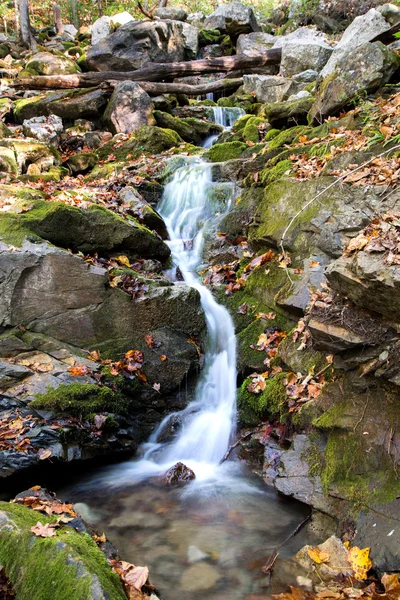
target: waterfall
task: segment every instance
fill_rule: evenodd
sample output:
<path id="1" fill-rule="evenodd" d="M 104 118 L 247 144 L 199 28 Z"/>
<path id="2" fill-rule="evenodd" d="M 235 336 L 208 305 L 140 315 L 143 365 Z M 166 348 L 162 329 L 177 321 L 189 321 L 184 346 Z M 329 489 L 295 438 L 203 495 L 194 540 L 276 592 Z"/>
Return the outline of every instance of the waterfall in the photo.
<path id="1" fill-rule="evenodd" d="M 246 113 L 242 108 L 236 107 L 227 107 L 213 106 L 215 107 L 210 107 L 213 112 L 213 121 L 222 126 L 226 129 L 232 128 L 236 120 L 237 120 Z"/>

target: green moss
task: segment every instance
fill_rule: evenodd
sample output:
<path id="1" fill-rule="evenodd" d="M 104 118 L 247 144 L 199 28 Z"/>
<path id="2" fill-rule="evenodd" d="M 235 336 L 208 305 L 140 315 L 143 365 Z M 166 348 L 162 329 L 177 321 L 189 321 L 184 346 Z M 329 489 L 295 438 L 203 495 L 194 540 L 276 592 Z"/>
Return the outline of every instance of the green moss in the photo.
<path id="1" fill-rule="evenodd" d="M 50 389 L 45 393 L 37 395 L 34 400 L 30 403 L 31 407 L 37 409 L 50 410 L 55 413 L 67 413 L 73 416 L 82 417 L 101 412 L 109 412 L 119 414 L 126 413 L 128 402 L 120 394 L 113 392 L 109 387 L 92 384 L 85 384 L 73 383 L 75 384 L 62 385 L 55 389 Z"/>
<path id="2" fill-rule="evenodd" d="M 211 30 L 203 29 L 199 31 L 199 35 L 198 39 L 199 43 L 199 46 L 202 47 L 209 45 L 218 43 L 221 37 L 221 34 L 219 30 Z"/>
<path id="3" fill-rule="evenodd" d="M 118 175 L 122 170 L 125 165 L 123 162 L 112 162 L 100 165 L 96 165 L 93 169 L 89 174 L 85 176 L 85 181 L 90 182 L 95 181 L 101 179 L 106 179 L 113 175 Z"/>
<path id="4" fill-rule="evenodd" d="M 300 135 L 304 134 L 308 129 L 304 126 L 296 126 L 281 132 L 272 139 L 269 145 L 269 149 L 274 149 L 282 147 L 290 144 Z"/>
<path id="5" fill-rule="evenodd" d="M 265 137 L 265 141 L 269 141 L 277 137 L 281 132 L 281 130 L 272 128 L 268 131 Z"/>
<path id="6" fill-rule="evenodd" d="M 29 175 L 27 174 L 19 176 L 18 179 L 21 181 L 26 181 L 36 182 L 38 181 L 51 182 L 53 181 L 58 182 L 65 176 L 69 173 L 68 169 L 58 166 L 60 167 L 52 166 L 48 172 L 37 175 Z"/>
<path id="7" fill-rule="evenodd" d="M 274 167 L 270 168 L 266 168 L 261 171 L 259 175 L 259 181 L 261 181 L 263 185 L 267 186 L 277 180 L 281 179 L 282 177 L 290 175 L 293 165 L 292 161 L 288 160 L 284 160 L 277 163 Z"/>
<path id="8" fill-rule="evenodd" d="M 0 536 L 0 563 L 4 567 L 19 600 L 84 600 L 92 596 L 91 587 L 96 584 L 96 577 L 110 600 L 124 600 L 125 596 L 119 577 L 110 567 L 104 555 L 87 533 L 78 533 L 73 529 L 65 526 L 58 529 L 55 537 L 47 538 L 35 537 L 29 529 L 39 521 L 43 524 L 55 522 L 56 518 L 47 516 L 20 505 L 0 502 L 0 510 L 5 512 L 16 526 L 14 532 L 4 528 Z M 89 576 L 81 576 L 82 566 Z"/>
<path id="9" fill-rule="evenodd" d="M 222 132 L 222 127 L 212 122 L 206 121 L 191 117 L 185 118 L 181 118 L 175 117 L 163 111 L 155 110 L 153 114 L 158 126 L 164 128 L 177 132 L 180 137 L 187 142 L 196 144 L 200 144 L 210 135 Z"/>
<path id="10" fill-rule="evenodd" d="M 279 373 L 272 378 L 265 381 L 266 385 L 265 389 L 259 394 L 255 394 L 248 391 L 248 385 L 252 382 L 252 378 L 245 379 L 239 391 L 238 398 L 239 420 L 246 424 L 255 424 L 263 419 L 272 418 L 277 418 L 283 423 L 287 419 L 288 410 L 286 400 L 286 389 L 282 381 L 287 377 L 287 373 Z M 247 420 L 252 416 L 256 418 L 256 422 Z"/>
<path id="11" fill-rule="evenodd" d="M 238 158 L 247 147 L 244 143 L 237 141 L 233 142 L 227 142 L 220 144 L 216 144 L 205 153 L 203 156 L 211 162 L 222 162 L 233 159 Z"/>
<path id="12" fill-rule="evenodd" d="M 248 121 L 253 118 L 251 114 L 245 114 L 236 121 L 234 125 L 234 132 L 238 132 L 243 131 Z"/>
<path id="13" fill-rule="evenodd" d="M 269 123 L 273 126 L 286 122 L 288 123 L 293 122 L 300 123 L 302 122 L 306 123 L 308 114 L 315 101 L 315 97 L 308 97 L 296 100 L 269 104 L 264 107 L 264 113 Z"/>
<path id="14" fill-rule="evenodd" d="M 265 120 L 259 117 L 251 117 L 247 122 L 243 130 L 242 137 L 245 142 L 249 141 L 255 143 L 255 144 L 259 142 L 260 136 L 258 126 L 265 123 Z"/>
<path id="15" fill-rule="evenodd" d="M 324 460 L 323 453 L 320 447 L 312 437 L 310 436 L 309 442 L 305 451 L 302 453 L 301 458 L 303 461 L 307 462 L 309 468 L 308 473 L 309 476 L 312 477 L 320 476 L 323 470 L 324 466 Z"/>
<path id="16" fill-rule="evenodd" d="M 116 161 L 126 161 L 129 154 L 134 159 L 139 157 L 143 154 L 159 154 L 165 151 L 178 146 L 183 143 L 183 139 L 175 131 L 152 126 L 143 126 L 131 136 L 129 140 L 121 145 L 117 141 L 111 140 L 97 150 L 97 154 L 100 160 L 107 160 L 110 154 L 114 155 Z"/>

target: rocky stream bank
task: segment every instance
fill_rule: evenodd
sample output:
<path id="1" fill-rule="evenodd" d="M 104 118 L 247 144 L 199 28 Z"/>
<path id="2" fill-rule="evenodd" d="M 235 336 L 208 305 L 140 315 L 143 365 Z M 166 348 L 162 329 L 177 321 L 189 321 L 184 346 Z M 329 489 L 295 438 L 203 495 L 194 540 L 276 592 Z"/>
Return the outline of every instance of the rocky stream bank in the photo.
<path id="1" fill-rule="evenodd" d="M 207 18 L 169 7 L 153 21 L 103 17 L 88 27 L 54 36 L 51 28 L 38 32 L 39 48 L 33 55 L 11 38 L 1 42 L 0 143 L 0 473 L 6 497 L 8 482 L 43 465 L 59 470 L 67 463 L 132 455 L 166 415 L 183 410 L 193 398 L 207 347 L 206 323 L 199 291 L 187 284 L 172 262 L 167 225 L 157 209 L 168 181 L 185 164 L 211 164 L 212 184 L 207 189 L 211 226 L 206 227 L 198 276 L 234 320 L 238 354 L 238 420 L 244 438 L 238 453 L 267 484 L 311 507 L 319 540 L 332 536 L 322 551 L 340 558 L 339 573 L 304 553 L 275 565 L 276 579 L 288 585 L 288 573 L 298 572 L 299 599 L 314 600 L 321 577 L 336 598 L 389 598 L 389 581 L 374 582 L 348 566 L 347 551 L 338 537 L 356 547 L 369 548 L 375 575 L 399 571 L 399 393 L 400 179 L 400 55 L 391 29 L 400 21 L 400 8 L 386 3 L 333 30 L 322 20 L 298 28 L 295 20 L 258 22 L 252 10 L 235 2 L 221 7 Z M 159 593 L 147 580 L 148 573 L 121 561 L 103 538 L 80 521 L 71 505 L 59 504 L 41 489 L 26 493 L 27 501 L 0 504 L 0 564 L 18 600 L 30 600 L 55 545 L 54 569 L 61 569 L 71 552 L 83 589 L 67 598 L 156 598 Z M 24 89 L 23 79 L 116 70 L 129 73 L 147 64 L 265 53 L 272 48 L 281 48 L 281 62 L 237 73 L 243 80 L 233 94 L 215 93 L 212 100 L 183 94 L 153 94 L 131 80 L 85 89 Z M 28 546 L 39 541 L 46 545 L 31 580 L 16 554 L 21 542 Z M 350 576 L 360 595 L 351 596 L 331 583 L 337 575 Z M 219 80 L 220 74 L 175 77 L 174 82 L 190 85 Z M 179 417 L 171 420 L 162 441 L 174 438 L 183 426 Z M 58 597 L 43 579 L 43 599 Z M 266 591 L 246 594 L 246 600 L 270 597 Z M 31 530 L 39 519 L 49 536 Z M 187 239 L 184 250 L 191 250 L 196 240 Z M 218 598 L 211 587 L 206 598 Z M 217 560 L 210 550 L 204 560 Z M 114 568 L 112 572 L 98 546 Z"/>

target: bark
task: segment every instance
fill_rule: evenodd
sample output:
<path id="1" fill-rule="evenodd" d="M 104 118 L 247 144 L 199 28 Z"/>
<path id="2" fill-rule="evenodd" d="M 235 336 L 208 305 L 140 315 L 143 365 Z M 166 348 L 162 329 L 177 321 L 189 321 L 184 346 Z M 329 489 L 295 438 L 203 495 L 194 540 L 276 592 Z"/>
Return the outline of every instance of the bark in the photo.
<path id="1" fill-rule="evenodd" d="M 20 30 L 20 25 L 19 6 L 19 0 L 14 0 L 15 18 L 15 31 L 18 33 Z"/>
<path id="2" fill-rule="evenodd" d="M 71 21 L 74 26 L 78 29 L 79 29 L 80 25 L 79 20 L 78 9 L 77 0 L 69 0 L 69 8 Z"/>
<path id="3" fill-rule="evenodd" d="M 99 13 L 99 17 L 102 17 L 104 13 L 103 12 L 103 7 L 102 0 L 97 0 L 97 5 Z"/>
<path id="4" fill-rule="evenodd" d="M 56 3 L 53 4 L 53 9 L 54 21 L 57 34 L 58 35 L 62 35 L 63 31 L 63 27 L 61 9 L 60 5 Z"/>
<path id="5" fill-rule="evenodd" d="M 33 50 L 35 49 L 37 44 L 33 36 L 31 28 L 29 12 L 29 5 L 28 0 L 19 0 L 19 8 L 20 30 L 20 36 L 22 41 L 24 45 Z"/>
<path id="6" fill-rule="evenodd" d="M 373 39 L 372 38 L 371 43 L 373 43 L 379 41 L 383 43 L 384 45 L 388 45 L 395 41 L 396 39 L 393 34 L 400 32 L 400 22 L 399 22 L 393 26 L 388 30 L 378 35 Z"/>
<path id="7" fill-rule="evenodd" d="M 156 96 L 161 94 L 172 93 L 183 94 L 194 97 L 207 94 L 213 92 L 237 89 L 243 82 L 242 78 L 234 79 L 222 79 L 203 84 L 195 85 L 190 85 L 182 83 L 161 83 L 145 81 L 136 82 L 151 96 Z M 73 74 L 75 75 L 55 76 L 36 76 L 14 81 L 15 87 L 33 89 L 66 89 L 92 87 L 92 84 L 85 82 L 82 78 L 82 74 Z M 112 89 L 119 81 L 112 80 L 104 80 L 103 84 L 108 85 Z"/>

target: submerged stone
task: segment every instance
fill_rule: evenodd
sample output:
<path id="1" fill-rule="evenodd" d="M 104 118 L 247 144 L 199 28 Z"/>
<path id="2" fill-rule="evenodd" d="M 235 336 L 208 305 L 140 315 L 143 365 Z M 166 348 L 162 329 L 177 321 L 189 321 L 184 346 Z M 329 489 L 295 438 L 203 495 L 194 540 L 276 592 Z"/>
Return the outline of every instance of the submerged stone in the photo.
<path id="1" fill-rule="evenodd" d="M 182 483 L 186 483 L 192 480 L 196 477 L 194 472 L 188 467 L 182 463 L 178 462 L 165 473 L 164 477 L 164 481 L 169 485 L 179 484 Z"/>

